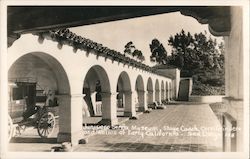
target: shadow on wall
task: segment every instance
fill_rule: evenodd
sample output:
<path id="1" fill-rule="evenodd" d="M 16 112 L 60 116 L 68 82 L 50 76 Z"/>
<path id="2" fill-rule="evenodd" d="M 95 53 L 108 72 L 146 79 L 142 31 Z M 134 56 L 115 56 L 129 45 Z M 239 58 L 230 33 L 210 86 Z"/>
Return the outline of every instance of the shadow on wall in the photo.
<path id="1" fill-rule="evenodd" d="M 90 96 L 91 93 L 89 88 L 84 88 L 84 93 L 83 91 L 84 95 L 85 93 L 84 100 L 87 105 L 87 110 L 85 110 L 89 112 L 85 112 L 85 116 L 87 117 L 90 116 L 94 116 L 95 114 L 94 113 L 93 104 L 91 98 L 91 94 Z"/>
<path id="2" fill-rule="evenodd" d="M 189 96 L 191 95 L 192 89 L 192 78 L 181 78 L 179 86 L 178 97 L 178 101 L 189 101 Z"/>

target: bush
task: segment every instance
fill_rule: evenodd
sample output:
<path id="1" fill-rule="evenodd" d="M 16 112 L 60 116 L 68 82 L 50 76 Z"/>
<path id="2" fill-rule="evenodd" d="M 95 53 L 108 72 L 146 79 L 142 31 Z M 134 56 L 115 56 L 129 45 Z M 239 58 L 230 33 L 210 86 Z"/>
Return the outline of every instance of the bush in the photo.
<path id="1" fill-rule="evenodd" d="M 207 84 L 211 86 L 218 87 L 225 85 L 224 84 L 224 80 L 222 79 L 209 79 L 205 81 L 204 84 Z"/>
<path id="2" fill-rule="evenodd" d="M 217 87 L 218 86 L 213 86 L 206 84 L 198 83 L 194 83 L 192 91 L 192 95 L 198 95 L 202 96 L 209 95 L 225 95 L 225 86 Z"/>

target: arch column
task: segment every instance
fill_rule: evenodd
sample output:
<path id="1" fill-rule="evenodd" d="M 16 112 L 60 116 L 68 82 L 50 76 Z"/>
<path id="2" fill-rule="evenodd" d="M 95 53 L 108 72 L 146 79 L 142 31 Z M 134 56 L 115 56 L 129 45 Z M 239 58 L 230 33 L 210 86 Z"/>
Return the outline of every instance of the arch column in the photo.
<path id="1" fill-rule="evenodd" d="M 135 101 L 136 95 L 135 97 L 135 92 L 129 91 L 124 91 L 125 97 L 124 116 L 129 117 L 134 117 L 136 116 Z"/>
<path id="2" fill-rule="evenodd" d="M 73 146 L 74 145 L 78 145 L 79 140 L 83 138 L 82 127 L 82 113 L 83 95 L 81 94 L 72 94 L 70 95 L 57 95 L 60 106 L 59 111 L 60 120 L 59 121 L 59 132 L 57 137 L 57 141 L 61 143 L 62 142 L 71 142 Z"/>
<path id="3" fill-rule="evenodd" d="M 102 119 L 101 124 L 106 125 L 113 126 L 118 124 L 117 114 L 116 99 L 117 92 L 109 93 L 111 92 L 103 92 L 101 93 L 102 97 Z"/>

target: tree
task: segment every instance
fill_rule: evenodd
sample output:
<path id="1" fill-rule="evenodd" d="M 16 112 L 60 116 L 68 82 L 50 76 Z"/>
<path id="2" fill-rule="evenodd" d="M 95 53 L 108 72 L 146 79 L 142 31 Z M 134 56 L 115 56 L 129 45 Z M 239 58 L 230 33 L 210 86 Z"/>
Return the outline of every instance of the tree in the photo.
<path id="1" fill-rule="evenodd" d="M 183 29 L 181 32 L 176 34 L 174 37 L 172 36 L 169 37 L 168 43 L 171 47 L 172 45 L 172 56 L 175 56 L 168 62 L 172 65 L 176 66 L 182 70 L 191 70 L 199 64 L 197 61 L 197 56 L 194 51 L 194 39 L 192 35 L 188 32 L 187 35 Z"/>
<path id="2" fill-rule="evenodd" d="M 220 53 L 224 55 L 225 53 L 225 46 L 223 42 L 222 41 L 219 45 L 218 43 L 218 47 L 220 51 Z"/>
<path id="3" fill-rule="evenodd" d="M 224 54 L 225 50 L 224 48 L 224 44 L 222 41 L 218 46 L 216 39 L 211 38 L 211 36 L 207 36 L 206 32 L 204 33 L 200 33 L 192 35 L 188 32 L 187 34 L 183 29 L 181 32 L 169 37 L 168 43 L 172 48 L 171 56 L 167 56 L 167 63 L 174 66 L 178 67 L 181 71 L 181 77 L 188 76 L 193 77 L 193 81 L 195 86 L 201 90 L 204 88 L 210 88 L 206 86 L 217 87 L 224 87 L 224 77 L 225 73 L 224 68 Z"/>
<path id="4" fill-rule="evenodd" d="M 140 50 L 137 49 L 136 48 L 132 54 L 132 56 L 137 57 L 140 61 L 144 61 L 145 59 L 145 58 Z"/>
<path id="5" fill-rule="evenodd" d="M 211 37 L 207 37 L 206 33 L 204 34 L 205 33 L 194 34 L 194 36 L 192 36 L 189 32 L 187 33 L 183 30 L 182 29 L 181 33 L 178 33 L 174 36 L 170 36 L 169 40 L 168 41 L 170 46 L 172 46 L 172 54 L 168 59 L 168 63 L 177 67 L 181 69 L 181 74 L 183 75 L 187 75 L 191 76 L 198 71 L 205 71 L 218 69 L 223 68 L 224 61 L 221 60 L 223 60 L 223 56 L 217 48 L 217 44 L 216 39 L 212 39 Z"/>
<path id="6" fill-rule="evenodd" d="M 132 55 L 133 51 L 134 53 L 135 47 L 132 41 L 128 42 L 125 46 L 125 48 L 124 53 L 127 54 Z"/>
<path id="7" fill-rule="evenodd" d="M 128 42 L 125 46 L 124 54 L 126 54 L 124 55 L 128 54 L 140 60 L 141 62 L 145 60 L 145 58 L 143 54 L 140 50 L 136 49 L 136 48 L 132 41 Z"/>
<path id="8" fill-rule="evenodd" d="M 151 53 L 152 53 L 150 57 L 150 60 L 153 62 L 157 62 L 161 64 L 166 64 L 167 54 L 167 52 L 163 45 L 161 44 L 159 40 L 155 38 L 155 40 L 154 38 L 149 46 L 150 46 Z"/>

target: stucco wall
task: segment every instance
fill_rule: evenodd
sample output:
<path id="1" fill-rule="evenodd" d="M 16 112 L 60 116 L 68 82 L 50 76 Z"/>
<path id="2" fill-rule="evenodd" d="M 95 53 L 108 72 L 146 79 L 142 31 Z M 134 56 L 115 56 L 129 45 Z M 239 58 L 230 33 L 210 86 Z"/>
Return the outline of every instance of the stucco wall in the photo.
<path id="1" fill-rule="evenodd" d="M 226 91 L 226 96 L 235 98 L 236 99 L 243 99 L 243 47 L 242 20 L 242 8 L 240 7 L 231 7 L 231 29 L 230 36 L 226 38 L 226 44 L 225 65 L 226 63 L 225 69 L 226 81 L 225 79 Z"/>
<path id="2" fill-rule="evenodd" d="M 192 85 L 193 81 L 192 83 L 192 78 L 181 78 L 180 81 L 178 95 L 178 100 L 188 100 L 188 99 L 192 92 Z"/>
<path id="3" fill-rule="evenodd" d="M 231 15 L 231 31 L 229 36 L 225 38 L 225 49 L 226 47 L 225 54 L 225 75 L 226 97 L 222 99 L 223 104 L 226 109 L 226 113 L 237 122 L 237 127 L 241 129 L 236 133 L 236 143 L 225 143 L 224 148 L 231 146 L 226 144 L 233 144 L 236 148 L 237 151 L 243 151 L 244 143 L 243 145 L 244 134 L 243 129 L 244 131 L 244 108 L 243 110 L 244 104 L 244 96 L 243 91 L 244 93 L 243 71 L 243 67 L 245 59 L 245 55 L 249 54 L 249 50 L 243 50 L 243 27 L 242 22 L 243 14 L 242 7 L 233 6 L 235 7 L 230 7 Z"/>
<path id="4" fill-rule="evenodd" d="M 222 102 L 222 98 L 225 96 L 190 96 L 189 99 L 190 102 L 194 102 L 207 103 L 211 103 Z"/>

